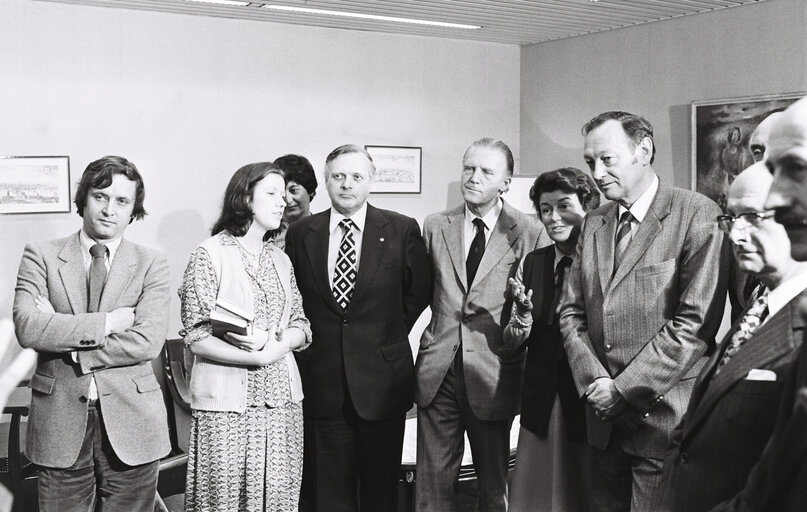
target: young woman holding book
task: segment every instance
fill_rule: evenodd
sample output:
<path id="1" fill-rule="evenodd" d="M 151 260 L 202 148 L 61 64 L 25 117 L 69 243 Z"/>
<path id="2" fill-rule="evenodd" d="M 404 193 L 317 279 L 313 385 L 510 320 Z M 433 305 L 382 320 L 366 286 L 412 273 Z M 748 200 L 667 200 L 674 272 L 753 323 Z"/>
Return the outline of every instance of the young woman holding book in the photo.
<path id="1" fill-rule="evenodd" d="M 225 510 L 230 511 L 297 511 L 302 471 L 303 439 L 302 388 L 292 351 L 305 349 L 312 339 L 308 321 L 304 316 L 302 302 L 290 263 L 284 252 L 268 241 L 279 227 L 285 206 L 285 182 L 282 172 L 271 163 L 255 163 L 240 168 L 232 177 L 226 190 L 221 214 L 212 231 L 213 237 L 203 242 L 191 255 L 180 290 L 185 343 L 194 358 L 190 383 L 193 418 L 190 434 L 185 511 Z M 215 311 L 244 318 L 249 324 L 244 335 L 230 331 L 220 337 L 214 336 L 210 316 Z"/>

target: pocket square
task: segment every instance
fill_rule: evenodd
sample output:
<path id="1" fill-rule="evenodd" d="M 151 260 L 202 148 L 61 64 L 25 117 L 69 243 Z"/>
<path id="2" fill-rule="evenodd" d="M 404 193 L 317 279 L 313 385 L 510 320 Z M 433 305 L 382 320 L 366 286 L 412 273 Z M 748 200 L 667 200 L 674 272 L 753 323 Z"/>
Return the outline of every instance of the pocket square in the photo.
<path id="1" fill-rule="evenodd" d="M 777 377 L 776 373 L 770 370 L 762 369 L 751 369 L 746 377 L 746 380 L 761 381 L 776 381 Z"/>

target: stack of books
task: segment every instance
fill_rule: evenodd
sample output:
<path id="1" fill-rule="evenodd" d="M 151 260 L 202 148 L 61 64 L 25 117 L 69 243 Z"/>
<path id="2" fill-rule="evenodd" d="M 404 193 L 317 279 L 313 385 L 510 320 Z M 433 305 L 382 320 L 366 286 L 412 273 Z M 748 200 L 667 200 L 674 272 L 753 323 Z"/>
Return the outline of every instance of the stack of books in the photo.
<path id="1" fill-rule="evenodd" d="M 223 339 L 226 332 L 230 332 L 244 335 L 248 335 L 252 333 L 252 324 L 254 320 L 254 314 L 240 306 L 220 296 L 217 298 L 215 308 L 210 314 L 211 323 L 214 336 Z"/>

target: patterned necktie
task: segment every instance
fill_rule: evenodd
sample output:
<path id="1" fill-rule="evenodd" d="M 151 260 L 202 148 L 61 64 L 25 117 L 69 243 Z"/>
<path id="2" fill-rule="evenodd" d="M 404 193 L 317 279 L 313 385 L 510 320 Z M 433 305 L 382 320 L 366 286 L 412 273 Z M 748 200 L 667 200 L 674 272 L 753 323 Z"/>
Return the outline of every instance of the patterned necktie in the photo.
<path id="1" fill-rule="evenodd" d="M 90 249 L 92 260 L 89 271 L 89 289 L 88 312 L 98 312 L 102 293 L 104 288 L 107 276 L 106 260 L 107 250 L 106 246 L 101 244 L 95 244 Z"/>
<path id="2" fill-rule="evenodd" d="M 480 218 L 473 218 L 473 224 L 477 232 L 472 241 L 466 261 L 466 270 L 467 282 L 469 289 L 473 282 L 480 263 L 485 251 L 485 222 Z"/>
<path id="3" fill-rule="evenodd" d="M 742 318 L 737 330 L 731 338 L 727 347 L 714 372 L 713 377 L 716 377 L 729 360 L 734 356 L 745 342 L 753 336 L 768 315 L 768 295 L 767 290 L 762 290 Z"/>
<path id="4" fill-rule="evenodd" d="M 631 232 L 633 216 L 629 211 L 625 211 L 620 218 L 617 227 L 615 240 L 614 261 L 614 274 L 618 268 L 622 258 L 631 240 Z"/>
<path id="5" fill-rule="evenodd" d="M 346 309 L 351 299 L 354 289 L 357 276 L 357 256 L 355 248 L 355 242 L 352 229 L 356 225 L 351 219 L 344 219 L 338 223 L 343 232 L 343 234 L 340 244 L 334 272 L 332 292 L 336 301 L 342 309 Z"/>
<path id="6" fill-rule="evenodd" d="M 553 297 L 550 307 L 549 314 L 547 320 L 547 325 L 553 325 L 557 315 L 557 309 L 562 292 L 564 283 L 570 267 L 572 263 L 572 258 L 568 256 L 563 256 L 558 263 L 555 270 L 555 285 Z"/>

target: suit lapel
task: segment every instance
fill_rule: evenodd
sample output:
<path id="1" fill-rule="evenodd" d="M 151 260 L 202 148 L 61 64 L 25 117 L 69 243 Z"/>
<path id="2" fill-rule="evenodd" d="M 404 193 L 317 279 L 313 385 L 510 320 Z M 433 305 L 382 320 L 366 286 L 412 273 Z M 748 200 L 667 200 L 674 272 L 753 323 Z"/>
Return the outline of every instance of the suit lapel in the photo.
<path id="1" fill-rule="evenodd" d="M 447 248 L 447 251 L 453 265 L 457 277 L 466 292 L 469 287 L 467 282 L 465 265 L 463 241 L 464 204 L 448 213 L 443 223 L 441 231 Z"/>
<path id="2" fill-rule="evenodd" d="M 134 275 L 137 262 L 134 256 L 132 245 L 127 240 L 122 240 L 116 252 L 105 283 L 100 302 L 99 311 L 112 311 L 118 303 L 119 298 L 128 285 Z"/>
<path id="3" fill-rule="evenodd" d="M 337 313 L 341 313 L 341 309 L 334 299 L 332 291 L 330 288 L 330 276 L 328 276 L 328 267 L 327 263 L 329 244 L 329 232 L 330 208 L 324 212 L 317 214 L 308 227 L 309 231 L 305 236 L 304 243 L 310 267 L 310 271 L 326 303 Z"/>
<path id="4" fill-rule="evenodd" d="M 662 220 L 671 212 L 671 192 L 668 187 L 660 183 L 657 193 L 645 217 L 638 227 L 622 258 L 621 262 L 611 281 L 611 288 L 625 278 L 645 253 L 656 238 L 662 227 Z M 613 264 L 613 254 L 610 260 Z"/>
<path id="5" fill-rule="evenodd" d="M 389 244 L 390 238 L 387 228 L 387 219 L 375 208 L 368 204 L 364 231 L 362 235 L 361 258 L 359 265 L 357 280 L 352 299 L 348 306 L 348 310 L 364 290 L 368 288 L 376 273 Z"/>
<path id="6" fill-rule="evenodd" d="M 65 262 L 59 269 L 59 274 L 71 307 L 73 314 L 82 314 L 87 312 L 87 294 L 88 290 L 87 279 L 87 273 L 85 269 L 83 256 L 78 233 L 75 236 L 69 237 L 59 254 L 59 258 Z"/>
<path id="7" fill-rule="evenodd" d="M 597 250 L 597 267 L 603 294 L 609 285 L 613 272 L 613 262 L 614 236 L 616 223 L 617 205 L 614 203 L 612 208 L 609 208 L 601 217 L 601 225 L 595 229 L 594 234 L 595 242 Z"/>

